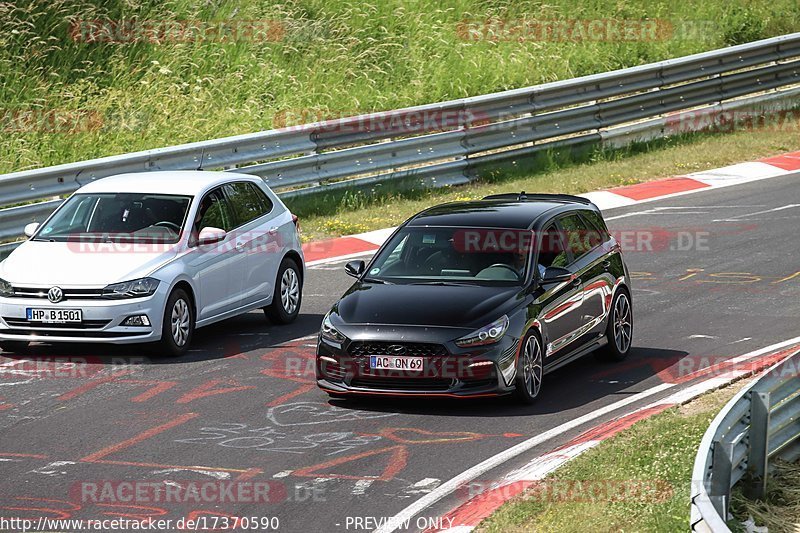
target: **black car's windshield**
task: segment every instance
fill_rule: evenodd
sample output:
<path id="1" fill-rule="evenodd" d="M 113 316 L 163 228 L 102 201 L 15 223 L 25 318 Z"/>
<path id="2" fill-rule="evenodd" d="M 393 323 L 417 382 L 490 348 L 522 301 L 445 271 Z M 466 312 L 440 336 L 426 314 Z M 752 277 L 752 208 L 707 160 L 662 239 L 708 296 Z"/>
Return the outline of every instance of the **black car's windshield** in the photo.
<path id="1" fill-rule="evenodd" d="M 363 279 L 389 282 L 441 285 L 478 284 L 482 285 L 497 284 L 520 284 L 525 280 L 533 233 L 529 230 L 493 228 L 445 227 L 404 227 L 394 235 L 378 254 Z"/>
<path id="2" fill-rule="evenodd" d="M 114 242 L 176 243 L 180 237 L 192 197 L 186 196 L 132 193 L 74 194 L 37 233 L 35 237 L 36 241 L 61 241 L 84 240 Z"/>

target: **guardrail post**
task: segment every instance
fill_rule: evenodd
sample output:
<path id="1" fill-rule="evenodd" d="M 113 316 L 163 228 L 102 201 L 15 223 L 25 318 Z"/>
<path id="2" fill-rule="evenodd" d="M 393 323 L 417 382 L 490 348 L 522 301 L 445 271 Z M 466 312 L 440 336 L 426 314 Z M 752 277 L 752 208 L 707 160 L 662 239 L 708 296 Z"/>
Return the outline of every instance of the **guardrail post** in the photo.
<path id="1" fill-rule="evenodd" d="M 713 440 L 712 457 L 712 469 L 710 486 L 708 492 L 711 502 L 718 514 L 727 520 L 731 486 L 732 470 L 733 444 L 725 440 Z"/>
<path id="2" fill-rule="evenodd" d="M 748 497 L 759 499 L 764 499 L 766 494 L 768 452 L 770 412 L 770 393 L 752 391 L 750 401 L 750 421 L 748 455 L 748 472 L 749 482 L 747 488 Z"/>

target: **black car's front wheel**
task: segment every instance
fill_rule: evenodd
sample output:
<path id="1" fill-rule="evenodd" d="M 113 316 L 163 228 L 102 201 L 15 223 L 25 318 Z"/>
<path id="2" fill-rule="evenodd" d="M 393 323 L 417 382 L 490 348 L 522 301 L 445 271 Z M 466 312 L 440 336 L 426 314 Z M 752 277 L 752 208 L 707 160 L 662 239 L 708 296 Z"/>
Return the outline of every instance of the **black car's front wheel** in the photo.
<path id="1" fill-rule="evenodd" d="M 517 360 L 517 369 L 515 381 L 515 389 L 514 393 L 517 399 L 523 403 L 529 404 L 534 402 L 539 395 L 541 388 L 543 373 L 543 355 L 541 347 L 541 343 L 535 332 L 530 331 L 523 340 L 523 345 Z"/>
<path id="2" fill-rule="evenodd" d="M 628 293 L 625 289 L 620 289 L 613 298 L 606 331 L 607 345 L 597 352 L 597 357 L 603 360 L 620 361 L 627 357 L 631 349 L 633 332 L 633 314 L 630 297 Z"/>

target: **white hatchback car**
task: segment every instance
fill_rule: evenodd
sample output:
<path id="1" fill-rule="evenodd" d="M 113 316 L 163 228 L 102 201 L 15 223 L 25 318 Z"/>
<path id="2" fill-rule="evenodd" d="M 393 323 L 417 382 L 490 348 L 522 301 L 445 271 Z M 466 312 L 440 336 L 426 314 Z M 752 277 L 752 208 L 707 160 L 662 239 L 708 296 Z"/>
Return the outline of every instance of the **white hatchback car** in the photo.
<path id="1" fill-rule="evenodd" d="M 25 231 L 29 238 L 0 263 L 0 349 L 11 351 L 23 349 L 31 341 L 60 342 L 160 343 L 161 353 L 180 356 L 188 349 L 194 329 L 261 307 L 274 323 L 289 323 L 299 315 L 305 266 L 295 217 L 259 177 L 225 172 L 165 171 L 112 176 L 87 184 L 71 196 L 41 225 L 30 224 Z"/>

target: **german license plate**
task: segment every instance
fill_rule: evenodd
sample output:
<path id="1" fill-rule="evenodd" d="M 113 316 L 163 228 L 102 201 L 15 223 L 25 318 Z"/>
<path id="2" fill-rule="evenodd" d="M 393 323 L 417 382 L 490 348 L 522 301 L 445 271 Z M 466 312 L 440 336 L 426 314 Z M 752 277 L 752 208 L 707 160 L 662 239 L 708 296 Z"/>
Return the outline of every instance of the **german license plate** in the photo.
<path id="1" fill-rule="evenodd" d="M 423 368 L 423 358 L 419 357 L 406 357 L 384 356 L 370 356 L 370 368 L 378 370 L 404 370 L 421 371 Z"/>
<path id="2" fill-rule="evenodd" d="M 53 323 L 57 324 L 76 323 L 82 322 L 82 311 L 78 309 L 45 309 L 27 308 L 26 311 L 28 321 L 42 323 Z"/>

